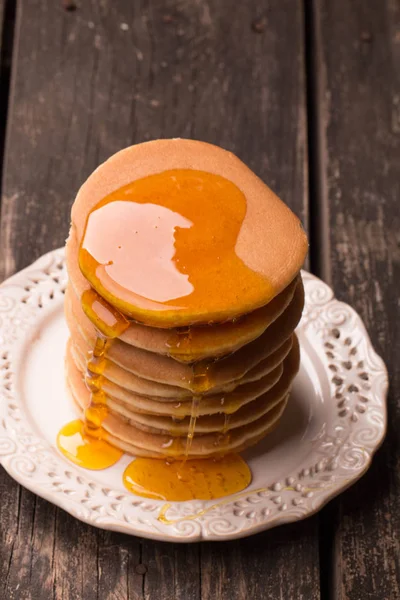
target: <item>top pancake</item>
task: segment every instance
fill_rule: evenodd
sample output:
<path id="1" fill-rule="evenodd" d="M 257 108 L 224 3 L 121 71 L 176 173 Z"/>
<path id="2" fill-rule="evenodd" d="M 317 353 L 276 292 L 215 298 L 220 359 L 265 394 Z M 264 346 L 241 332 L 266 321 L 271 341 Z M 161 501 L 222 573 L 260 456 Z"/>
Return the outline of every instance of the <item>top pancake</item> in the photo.
<path id="1" fill-rule="evenodd" d="M 178 329 L 164 329 L 147 326 L 131 321 L 129 327 L 119 336 L 120 340 L 129 344 L 158 354 L 169 355 L 181 362 L 193 362 L 207 358 L 219 357 L 235 351 L 257 338 L 284 312 L 292 300 L 296 287 L 302 285 L 300 274 L 285 289 L 268 304 L 232 322 L 228 322 L 206 326 L 195 326 L 187 328 L 183 331 Z M 70 282 L 66 291 L 65 303 L 70 304 L 79 325 L 93 330 L 94 325 L 90 321 L 81 308 L 81 298 L 88 284 L 80 271 L 78 263 L 78 251 L 75 235 L 71 233 L 66 246 L 66 259 Z"/>
<path id="2" fill-rule="evenodd" d="M 271 190 L 235 156 L 217 147 L 200 142 L 175 139 L 150 142 L 128 148 L 113 156 L 90 176 L 79 192 L 72 209 L 72 232 L 92 262 L 79 260 L 85 276 L 98 293 L 132 319 L 154 327 L 167 328 L 231 320 L 267 304 L 294 280 L 305 258 L 308 243 L 299 221 Z M 125 280 L 136 277 L 137 288 L 121 285 L 122 268 Z M 126 242 L 118 254 L 116 243 L 125 235 Z M 100 246 L 109 244 L 105 253 Z"/>

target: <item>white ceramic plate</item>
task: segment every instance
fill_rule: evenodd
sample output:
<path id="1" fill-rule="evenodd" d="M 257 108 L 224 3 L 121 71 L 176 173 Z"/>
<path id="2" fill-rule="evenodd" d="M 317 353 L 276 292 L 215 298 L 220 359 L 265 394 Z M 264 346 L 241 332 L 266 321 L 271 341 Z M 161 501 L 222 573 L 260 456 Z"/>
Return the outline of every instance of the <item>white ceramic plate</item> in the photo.
<path id="1" fill-rule="evenodd" d="M 66 283 L 63 250 L 57 250 L 42 257 L 32 265 L 6 281 L 0 288 L 0 460 L 7 472 L 22 485 L 64 509 L 79 519 L 96 526 L 151 538 L 174 541 L 222 540 L 241 537 L 310 515 L 361 476 L 369 466 L 373 454 L 384 438 L 386 426 L 387 373 L 384 364 L 374 351 L 361 320 L 351 307 L 334 299 L 332 289 L 309 273 L 303 273 L 306 293 L 305 311 L 298 332 L 302 352 L 301 365 L 287 409 L 278 428 L 263 442 L 245 454 L 253 474 L 253 482 L 244 492 L 216 501 L 160 502 L 137 497 L 127 492 L 122 483 L 122 472 L 132 458 L 125 456 L 114 466 L 103 471 L 84 470 L 68 462 L 56 449 L 55 440 L 59 428 L 75 416 L 64 388 L 63 362 L 67 331 L 63 316 L 63 294 Z"/>

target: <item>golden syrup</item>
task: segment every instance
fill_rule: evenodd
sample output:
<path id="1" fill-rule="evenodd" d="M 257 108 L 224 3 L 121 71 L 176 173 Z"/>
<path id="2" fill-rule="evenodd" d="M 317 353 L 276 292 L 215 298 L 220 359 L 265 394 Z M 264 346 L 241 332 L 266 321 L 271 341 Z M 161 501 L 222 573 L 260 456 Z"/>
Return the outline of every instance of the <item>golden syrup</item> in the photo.
<path id="1" fill-rule="evenodd" d="M 176 328 L 170 335 L 166 344 L 169 350 L 168 354 L 172 357 L 183 362 L 189 363 L 196 361 L 196 354 L 194 354 L 192 332 L 193 328 L 189 327 L 183 327 L 181 328 Z"/>
<path id="2" fill-rule="evenodd" d="M 243 314 L 268 301 L 275 295 L 272 285 L 265 277 L 249 268 L 236 253 L 236 245 L 247 210 L 246 198 L 238 187 L 223 177 L 202 171 L 187 169 L 175 169 L 152 175 L 135 181 L 113 192 L 97 204 L 89 214 L 79 252 L 79 263 L 82 273 L 98 293 L 126 315 L 146 324 L 161 327 L 177 327 L 202 322 L 224 321 L 235 314 Z"/>
<path id="3" fill-rule="evenodd" d="M 179 477 L 184 477 L 184 467 L 185 463 L 189 457 L 195 432 L 196 421 L 198 416 L 199 406 L 202 398 L 201 393 L 206 391 L 210 388 L 212 384 L 208 374 L 211 363 L 210 361 L 202 361 L 192 365 L 192 376 L 191 387 L 195 394 L 192 398 L 190 419 L 188 429 L 184 458 L 181 471 L 178 472 Z"/>
<path id="4" fill-rule="evenodd" d="M 190 383 L 190 387 L 191 391 L 198 395 L 203 394 L 210 390 L 213 387 L 212 372 L 211 370 L 213 362 L 212 360 L 202 360 L 192 365 L 192 374 Z"/>
<path id="5" fill-rule="evenodd" d="M 167 341 L 168 355 L 183 363 L 194 363 L 199 360 L 198 356 L 204 353 L 207 348 L 207 343 L 209 339 L 206 332 L 207 327 L 198 326 L 200 327 L 184 327 L 173 330 Z M 214 328 L 213 338 L 215 344 L 215 338 L 219 337 L 224 341 L 224 336 L 217 333 Z"/>
<path id="6" fill-rule="evenodd" d="M 138 458 L 132 461 L 125 470 L 123 480 L 125 487 L 131 492 L 140 496 L 168 501 L 183 501 L 196 499 L 203 500 L 210 500 L 237 493 L 246 488 L 251 483 L 251 472 L 245 461 L 237 454 L 229 454 L 223 457 L 212 459 L 189 459 L 183 465 L 179 461 L 169 462 L 160 459 Z"/>
<path id="7" fill-rule="evenodd" d="M 116 463 L 121 457 L 123 453 L 119 450 L 108 443 L 104 439 L 93 437 L 86 430 L 85 425 L 80 419 L 76 419 L 63 427 L 59 432 L 57 438 L 57 445 L 60 450 L 69 460 L 78 465 L 85 468 L 95 470 L 101 470 L 109 467 Z"/>
<path id="8" fill-rule="evenodd" d="M 105 438 L 105 432 L 102 425 L 108 414 L 106 393 L 102 390 L 103 374 L 106 364 L 106 351 L 113 338 L 118 337 L 129 325 L 129 321 L 100 297 L 94 290 L 87 290 L 82 297 L 82 306 L 85 313 L 96 327 L 97 335 L 93 351 L 87 362 L 87 368 L 85 378 L 86 385 L 90 392 L 90 401 L 83 414 L 83 421 L 79 420 L 72 421 L 62 428 L 57 437 L 57 445 L 60 451 L 73 462 L 85 468 L 92 469 L 102 469 L 112 466 L 121 458 L 123 452 L 109 444 Z"/>
<path id="9" fill-rule="evenodd" d="M 84 411 L 84 429 L 90 436 L 102 440 L 103 434 L 102 423 L 106 417 L 108 412 L 106 401 L 106 396 L 102 388 L 102 369 L 104 364 L 106 351 L 108 340 L 102 335 L 98 335 L 96 339 L 95 346 L 92 355 L 87 361 L 87 369 L 85 378 L 85 382 L 90 392 L 90 402 Z"/>
<path id="10" fill-rule="evenodd" d="M 83 292 L 81 300 L 83 310 L 95 327 L 98 332 L 106 339 L 113 339 L 119 337 L 129 326 L 129 322 L 125 316 L 107 302 L 94 290 L 91 288 Z"/>
<path id="11" fill-rule="evenodd" d="M 191 406 L 191 412 L 190 419 L 188 427 L 188 432 L 186 438 L 186 444 L 185 449 L 184 462 L 186 461 L 190 453 L 195 431 L 196 422 L 198 415 L 199 404 L 201 400 L 201 396 L 193 396 Z"/>
<path id="12" fill-rule="evenodd" d="M 222 434 L 225 435 L 227 434 L 229 428 L 230 416 L 229 414 L 225 413 L 223 413 L 224 417 L 224 424 L 222 430 Z"/>
<path id="13" fill-rule="evenodd" d="M 239 400 L 241 398 L 238 393 L 239 399 L 233 396 L 233 397 L 228 399 L 225 403 L 224 410 L 225 418 L 225 422 L 228 418 L 229 421 L 230 416 L 238 410 L 243 407 L 243 401 Z"/>

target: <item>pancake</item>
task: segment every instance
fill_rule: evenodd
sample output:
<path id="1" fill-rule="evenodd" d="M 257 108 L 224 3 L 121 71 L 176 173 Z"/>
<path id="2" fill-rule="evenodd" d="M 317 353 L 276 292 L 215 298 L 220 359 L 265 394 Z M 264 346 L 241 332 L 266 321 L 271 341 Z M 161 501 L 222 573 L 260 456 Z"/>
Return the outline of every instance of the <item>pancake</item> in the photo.
<path id="1" fill-rule="evenodd" d="M 145 413 L 149 415 L 164 416 L 180 419 L 190 416 L 192 411 L 192 398 L 184 398 L 179 401 L 175 398 L 167 398 L 147 397 L 127 390 L 104 378 L 101 386 L 109 400 L 124 407 L 127 411 Z M 232 391 L 227 391 L 207 396 L 203 396 L 197 412 L 198 416 L 222 413 L 231 414 L 242 406 L 269 391 L 281 378 L 283 371 L 283 361 L 268 373 L 256 381 L 240 384 Z M 83 381 L 85 369 L 83 360 L 77 365 L 73 353 L 71 340 L 68 345 L 66 357 L 66 372 L 67 380 Z M 284 359 L 286 364 L 288 360 L 292 360 L 293 352 L 291 352 L 291 356 Z M 296 354 L 296 344 L 294 350 Z"/>
<path id="2" fill-rule="evenodd" d="M 237 350 L 260 336 L 285 310 L 292 300 L 297 285 L 301 285 L 299 274 L 283 291 L 268 304 L 232 322 L 199 327 L 192 327 L 188 330 L 183 331 L 179 329 L 163 329 L 147 326 L 131 321 L 129 328 L 121 334 L 120 340 L 130 345 L 159 354 L 168 355 L 182 362 L 193 362 L 206 358 L 219 357 Z M 79 269 L 78 260 L 78 244 L 74 232 L 72 230 L 66 246 L 66 257 L 70 283 L 66 291 L 66 303 L 70 305 L 79 326 L 94 337 L 95 333 L 95 327 L 84 313 L 81 306 L 81 297 L 87 286 L 87 282 Z"/>
<path id="3" fill-rule="evenodd" d="M 298 285 L 291 303 L 284 313 L 257 339 L 231 355 L 211 363 L 208 367 L 206 387 L 200 391 L 208 391 L 234 381 L 241 379 L 245 374 L 280 347 L 291 335 L 301 317 L 304 301 L 304 290 L 302 285 Z M 169 357 L 159 355 L 133 347 L 118 340 L 114 340 L 107 352 L 108 361 L 112 362 L 139 377 L 160 383 L 167 383 L 190 390 L 196 391 L 193 382 L 193 369 L 188 365 L 179 362 Z M 82 353 L 87 354 L 93 348 L 95 339 L 88 337 L 78 327 L 67 303 L 65 307 L 67 323 L 74 341 L 78 346 Z"/>
<path id="4" fill-rule="evenodd" d="M 288 397 L 257 423 L 257 427 L 252 429 L 250 425 L 236 431 L 230 442 L 222 445 L 203 436 L 196 439 L 196 443 L 194 448 L 190 455 L 190 459 L 205 458 L 215 458 L 235 453 L 239 453 L 258 443 L 275 429 L 287 405 Z M 121 437 L 114 435 L 112 431 L 114 424 L 107 423 L 105 430 L 105 439 L 113 446 L 133 456 L 137 456 L 158 459 L 172 458 L 176 460 L 182 460 L 185 456 L 185 449 L 181 446 L 172 449 L 167 445 L 171 443 L 171 437 L 164 442 L 164 448 L 157 452 L 157 444 L 153 444 L 148 448 L 144 448 L 131 443 L 124 438 L 125 432 L 121 433 Z"/>
<path id="5" fill-rule="evenodd" d="M 211 398 L 202 398 L 199 404 L 198 415 L 196 422 L 196 435 L 213 432 L 229 431 L 250 423 L 260 418 L 282 401 L 288 394 L 294 377 L 298 370 L 300 357 L 297 339 L 293 348 L 285 360 L 278 376 L 275 380 L 275 384 L 270 385 L 268 391 L 260 393 L 258 397 L 248 397 L 244 391 L 239 396 L 233 406 L 229 406 L 228 397 L 223 405 L 219 402 L 213 407 Z M 126 403 L 107 395 L 107 404 L 110 414 L 121 418 L 137 428 L 150 433 L 160 433 L 172 435 L 176 437 L 187 436 L 190 421 L 188 417 L 175 422 L 171 417 L 155 416 L 144 411 L 136 412 Z M 79 399 L 79 403 L 84 407 L 90 403 L 90 394 L 84 383 L 81 373 L 71 365 L 67 369 L 69 386 L 74 397 Z M 229 419 L 224 416 L 228 411 Z M 186 414 L 190 415 L 190 406 Z M 215 414 L 210 414 L 210 410 Z"/>
<path id="6" fill-rule="evenodd" d="M 159 140 L 130 147 L 116 154 L 98 168 L 81 187 L 72 208 L 72 233 L 85 251 L 80 260 L 80 267 L 91 286 L 103 297 L 129 317 L 154 327 L 167 328 L 228 321 L 266 305 L 289 285 L 297 275 L 307 253 L 307 240 L 299 220 L 281 200 L 246 166 L 232 154 L 212 145 L 190 140 Z M 184 275 L 155 260 L 158 244 L 164 257 L 171 251 L 176 257 L 182 247 L 185 257 L 192 247 L 185 231 L 193 237 L 193 251 L 202 251 L 201 262 L 193 253 L 190 261 L 197 283 L 193 290 Z M 113 251 L 111 260 L 103 258 L 119 235 L 127 238 L 123 254 Z M 156 188 L 160 227 L 150 228 L 149 221 L 156 218 L 151 199 L 155 197 Z M 135 255 L 135 248 L 141 249 L 142 257 L 133 270 L 127 258 Z M 153 283 L 159 283 L 165 275 L 168 284 L 155 294 L 151 291 Z M 175 232 L 175 245 L 169 246 L 169 227 Z M 129 229 L 132 219 L 142 224 L 136 232 Z M 152 272 L 152 280 L 143 281 L 142 273 Z M 191 202 L 182 202 L 187 196 L 186 186 L 190 186 Z M 121 283 L 122 276 L 130 278 L 130 288 Z M 175 211 L 174 199 L 179 199 L 181 213 Z M 128 193 L 136 202 L 123 202 Z M 168 286 L 174 298 L 165 295 Z M 137 287 L 133 286 L 133 278 L 139 278 Z M 167 202 L 159 195 L 166 194 Z"/>
<path id="7" fill-rule="evenodd" d="M 141 412 L 159 416 L 164 415 L 179 419 L 191 415 L 192 396 L 183 398 L 179 402 L 176 397 L 151 397 L 132 392 L 117 385 L 103 376 L 102 388 L 109 398 L 112 398 L 124 405 L 133 412 Z M 223 412 L 232 413 L 241 404 L 252 400 L 269 390 L 280 378 L 284 369 L 281 363 L 257 381 L 239 385 L 232 391 L 222 391 L 214 395 L 203 396 L 199 409 L 198 414 L 213 414 Z M 73 354 L 71 340 L 67 347 L 66 362 L 67 379 L 78 378 L 84 381 L 85 375 L 84 361 L 77 362 Z"/>
<path id="8" fill-rule="evenodd" d="M 162 458 L 168 457 L 181 458 L 185 456 L 186 438 L 175 438 L 170 435 L 148 433 L 109 413 L 104 420 L 102 426 L 105 431 L 105 439 L 117 448 L 135 456 Z M 212 433 L 194 436 L 188 458 L 205 458 L 233 452 L 239 452 L 256 443 L 270 431 L 277 423 L 283 413 L 287 403 L 287 396 L 265 415 L 253 423 L 236 428 L 226 436 L 222 444 L 221 433 Z M 80 413 L 82 412 L 82 398 L 74 396 L 73 391 L 68 383 L 68 389 L 75 404 Z"/>
<path id="9" fill-rule="evenodd" d="M 112 395 L 128 403 L 133 395 L 144 396 L 159 402 L 178 404 L 191 399 L 193 395 L 190 390 L 166 384 L 162 384 L 138 377 L 108 360 L 105 365 L 103 385 L 113 391 Z M 293 336 L 282 344 L 278 349 L 252 369 L 247 372 L 241 379 L 215 388 L 204 394 L 203 398 L 207 398 L 218 393 L 225 395 L 234 391 L 240 386 L 260 381 L 267 376 L 280 365 L 291 349 Z M 75 365 L 83 375 L 86 371 L 86 357 L 70 338 L 70 352 Z M 179 407 L 175 405 L 178 417 Z M 172 411 L 174 406 L 166 410 Z"/>

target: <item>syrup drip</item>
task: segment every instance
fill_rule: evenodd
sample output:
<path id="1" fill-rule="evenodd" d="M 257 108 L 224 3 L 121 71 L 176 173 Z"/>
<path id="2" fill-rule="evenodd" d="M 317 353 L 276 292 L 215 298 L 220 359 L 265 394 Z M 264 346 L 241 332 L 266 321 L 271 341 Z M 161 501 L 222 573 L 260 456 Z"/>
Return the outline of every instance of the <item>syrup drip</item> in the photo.
<path id="1" fill-rule="evenodd" d="M 90 392 L 90 402 L 84 410 L 83 421 L 79 420 L 73 421 L 62 428 L 57 437 L 57 446 L 62 453 L 73 462 L 88 469 L 102 469 L 112 466 L 121 458 L 123 452 L 114 447 L 105 440 L 105 432 L 102 425 L 108 414 L 107 401 L 106 396 L 102 388 L 103 375 L 106 364 L 106 352 L 114 337 L 118 337 L 129 325 L 127 319 L 102 299 L 93 289 L 84 292 L 82 299 L 82 306 L 85 313 L 96 327 L 97 335 L 93 351 L 87 362 L 85 382 Z"/>
<path id="2" fill-rule="evenodd" d="M 83 310 L 95 327 L 100 336 L 104 336 L 105 339 L 113 339 L 119 337 L 129 326 L 129 322 L 127 318 L 105 300 L 94 290 L 90 288 L 83 293 L 81 300 Z"/>
<path id="3" fill-rule="evenodd" d="M 176 328 L 167 341 L 166 346 L 168 347 L 170 356 L 184 362 L 190 363 L 196 361 L 195 346 L 195 341 L 192 335 L 192 329 L 189 327 L 183 327 L 179 328 Z"/>
<path id="4" fill-rule="evenodd" d="M 190 453 L 191 448 L 195 432 L 196 420 L 197 420 L 199 405 L 201 400 L 201 396 L 193 396 L 192 401 L 191 412 L 186 441 L 185 452 L 183 464 L 185 463 Z"/>
<path id="5" fill-rule="evenodd" d="M 192 377 L 190 383 L 190 387 L 193 392 L 198 395 L 202 395 L 211 389 L 213 385 L 212 374 L 212 367 L 213 361 L 209 360 L 203 360 L 194 364 L 192 368 Z"/>
<path id="6" fill-rule="evenodd" d="M 199 393 L 206 391 L 210 388 L 211 384 L 208 373 L 210 366 L 210 361 L 201 361 L 201 362 L 194 364 L 192 370 L 193 374 L 191 384 L 192 389 L 197 393 L 192 398 L 190 419 L 189 423 L 184 457 L 182 465 L 182 469 L 178 472 L 178 477 L 184 477 L 184 467 L 190 453 L 195 432 L 196 420 L 197 420 L 199 407 L 202 397 Z"/>
<path id="7" fill-rule="evenodd" d="M 95 345 L 92 356 L 87 362 L 87 370 L 85 378 L 85 382 L 90 392 L 91 392 L 89 405 L 84 409 L 84 428 L 87 434 L 102 440 L 103 434 L 102 424 L 108 413 L 105 394 L 102 388 L 102 374 L 105 364 L 105 356 L 108 340 L 100 334 L 96 339 Z"/>
<path id="8" fill-rule="evenodd" d="M 224 413 L 224 423 L 222 431 L 223 436 L 224 435 L 226 435 L 228 431 L 230 419 L 230 415 L 226 413 Z"/>

